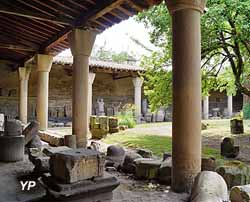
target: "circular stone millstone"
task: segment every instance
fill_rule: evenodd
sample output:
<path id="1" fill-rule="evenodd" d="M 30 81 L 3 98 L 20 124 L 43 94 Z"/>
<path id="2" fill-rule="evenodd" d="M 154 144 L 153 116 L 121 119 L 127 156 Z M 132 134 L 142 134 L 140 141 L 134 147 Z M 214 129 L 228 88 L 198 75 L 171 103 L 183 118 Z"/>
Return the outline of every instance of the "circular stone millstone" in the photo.
<path id="1" fill-rule="evenodd" d="M 14 120 L 10 120 L 6 121 L 5 126 L 5 135 L 8 136 L 20 136 L 22 133 L 22 122 L 18 120 L 12 119 Z"/>

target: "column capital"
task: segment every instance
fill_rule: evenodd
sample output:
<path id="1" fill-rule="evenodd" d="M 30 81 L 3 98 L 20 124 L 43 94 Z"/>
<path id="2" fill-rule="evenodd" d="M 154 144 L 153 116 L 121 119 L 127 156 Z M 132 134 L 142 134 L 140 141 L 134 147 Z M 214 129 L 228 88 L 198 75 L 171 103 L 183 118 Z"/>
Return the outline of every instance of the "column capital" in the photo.
<path id="1" fill-rule="evenodd" d="M 96 74 L 92 72 L 89 72 L 89 81 L 88 81 L 90 85 L 92 85 L 94 81 Z"/>
<path id="2" fill-rule="evenodd" d="M 187 9 L 191 9 L 199 11 L 201 13 L 203 13 L 205 8 L 206 2 L 206 0 L 165 0 L 166 4 L 171 15 L 177 11 Z"/>
<path id="3" fill-rule="evenodd" d="M 19 67 L 18 70 L 19 80 L 28 80 L 30 75 L 31 69 L 31 67 L 29 66 L 25 67 Z"/>
<path id="4" fill-rule="evenodd" d="M 143 83 L 143 79 L 140 77 L 136 77 L 132 79 L 134 87 L 140 87 L 141 88 Z"/>
<path id="5" fill-rule="evenodd" d="M 68 36 L 71 52 L 73 56 L 81 55 L 86 56 L 90 56 L 95 41 L 96 35 L 99 33 L 97 32 L 92 30 L 74 29 Z"/>
<path id="6" fill-rule="evenodd" d="M 37 71 L 44 72 L 50 72 L 53 61 L 53 57 L 52 55 L 38 54 L 36 56 L 37 67 Z"/>

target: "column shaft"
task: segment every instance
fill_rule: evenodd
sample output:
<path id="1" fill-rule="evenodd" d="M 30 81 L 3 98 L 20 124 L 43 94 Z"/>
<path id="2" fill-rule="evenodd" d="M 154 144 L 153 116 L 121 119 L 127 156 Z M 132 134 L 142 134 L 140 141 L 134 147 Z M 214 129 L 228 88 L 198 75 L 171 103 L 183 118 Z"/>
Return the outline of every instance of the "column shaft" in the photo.
<path id="1" fill-rule="evenodd" d="M 88 112 L 89 114 L 88 107 L 88 101 L 89 97 L 88 92 L 89 94 L 88 85 L 89 63 L 89 57 L 84 56 L 80 55 L 81 56 L 74 56 L 73 81 L 73 108 L 72 106 L 73 112 L 73 121 L 72 126 L 73 126 L 72 130 L 73 134 L 76 134 L 77 143 L 77 147 L 84 147 L 87 145 L 88 123 Z"/>
<path id="2" fill-rule="evenodd" d="M 134 90 L 134 98 L 135 110 L 135 114 L 137 122 L 138 123 L 140 123 L 141 119 L 141 92 L 142 94 L 141 90 L 143 82 L 143 80 L 139 77 L 135 77 L 137 78 L 133 78 Z"/>
<path id="3" fill-rule="evenodd" d="M 49 74 L 52 64 L 53 57 L 49 55 L 44 55 L 38 54 L 37 57 L 37 72 L 38 76 L 37 89 L 37 119 L 40 124 L 39 129 L 42 130 L 47 130 L 48 126 L 48 107 L 49 87 Z"/>
<path id="4" fill-rule="evenodd" d="M 90 112 L 89 105 L 89 59 L 96 36 L 97 33 L 88 30 L 74 29 L 69 35 L 69 41 L 72 54 L 74 58 L 73 63 L 73 85 L 72 108 L 72 133 L 76 136 L 77 148 L 83 147 L 87 147 L 88 134 L 89 128 L 89 110 Z"/>
<path id="5" fill-rule="evenodd" d="M 89 84 L 88 82 L 89 86 L 89 107 L 88 106 L 89 112 L 89 116 L 93 115 L 92 114 L 92 106 L 93 92 L 93 84 L 95 77 L 95 73 L 89 72 Z"/>
<path id="6" fill-rule="evenodd" d="M 47 130 L 48 126 L 48 101 L 49 91 L 48 93 L 49 87 L 49 72 L 38 72 L 38 79 L 37 104 L 37 120 L 39 121 L 40 125 L 40 130 Z"/>
<path id="7" fill-rule="evenodd" d="M 173 127 L 173 146 L 172 150 L 173 160 L 172 185 L 172 189 L 177 192 L 189 192 L 195 177 L 200 171 L 201 167 L 201 106 L 200 102 L 201 98 L 201 79 L 200 64 L 201 60 L 200 29 L 200 12 L 192 9 L 183 9 L 174 12 L 172 16 L 173 36 Z"/>
<path id="8" fill-rule="evenodd" d="M 230 94 L 230 96 L 228 96 L 228 104 L 227 102 L 228 106 L 228 116 L 231 117 L 232 117 L 233 111 L 233 98 Z"/>
<path id="9" fill-rule="evenodd" d="M 209 119 L 209 97 L 207 96 L 205 96 L 203 100 L 203 117 L 205 120 Z"/>
<path id="10" fill-rule="evenodd" d="M 20 80 L 20 87 L 19 108 L 19 118 L 25 125 L 27 122 L 27 115 L 28 107 L 27 109 L 28 103 L 28 80 Z"/>

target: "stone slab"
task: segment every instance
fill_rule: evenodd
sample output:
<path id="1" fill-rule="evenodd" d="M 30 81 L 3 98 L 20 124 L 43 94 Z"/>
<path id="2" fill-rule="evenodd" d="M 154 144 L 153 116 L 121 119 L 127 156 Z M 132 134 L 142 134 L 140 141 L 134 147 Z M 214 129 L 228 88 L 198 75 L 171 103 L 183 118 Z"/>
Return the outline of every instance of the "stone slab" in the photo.
<path id="1" fill-rule="evenodd" d="M 72 148 L 65 146 L 61 146 L 57 147 L 47 147 L 43 149 L 43 153 L 48 156 L 52 156 L 53 155 L 56 153 L 67 150 L 72 150 Z"/>
<path id="2" fill-rule="evenodd" d="M 92 150 L 88 149 L 76 149 L 74 150 L 67 150 L 55 153 L 55 154 L 51 156 L 50 161 L 50 172 L 54 178 L 56 178 L 60 180 L 65 183 L 72 183 L 83 180 L 89 179 L 95 177 L 102 176 L 103 174 L 104 162 L 105 159 L 103 154 L 97 151 Z"/>

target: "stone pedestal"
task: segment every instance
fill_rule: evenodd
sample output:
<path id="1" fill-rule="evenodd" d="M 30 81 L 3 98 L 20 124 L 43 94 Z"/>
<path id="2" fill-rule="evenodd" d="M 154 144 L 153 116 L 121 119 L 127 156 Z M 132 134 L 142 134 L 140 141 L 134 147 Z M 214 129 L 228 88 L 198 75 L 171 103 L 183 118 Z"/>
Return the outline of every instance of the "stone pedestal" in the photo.
<path id="1" fill-rule="evenodd" d="M 78 182 L 71 184 L 63 184 L 58 181 L 50 176 L 44 176 L 40 179 L 40 183 L 46 188 L 47 192 L 47 200 L 53 201 L 76 202 L 111 202 L 113 198 L 112 191 L 119 186 L 119 182 L 116 178 L 106 174 L 102 177 L 94 178 L 91 180 L 78 181 Z"/>
<path id="2" fill-rule="evenodd" d="M 77 147 L 85 147 L 86 149 L 87 143 L 87 138 L 89 130 L 89 99 L 89 59 L 95 40 L 97 33 L 88 30 L 74 29 L 69 35 L 69 39 L 70 47 L 73 57 L 73 85 L 72 108 L 72 134 L 76 134 Z"/>
<path id="3" fill-rule="evenodd" d="M 173 191 L 180 192 L 190 192 L 194 179 L 201 169 L 201 74 L 200 70 L 201 64 L 201 44 L 200 21 L 201 14 L 205 6 L 205 1 L 203 0 L 198 1 L 190 0 L 165 0 L 166 3 L 172 17 L 173 49 L 172 47 L 173 55 L 173 128 L 172 132 L 173 142 L 173 147 L 172 151 L 173 161 L 172 186 Z"/>

